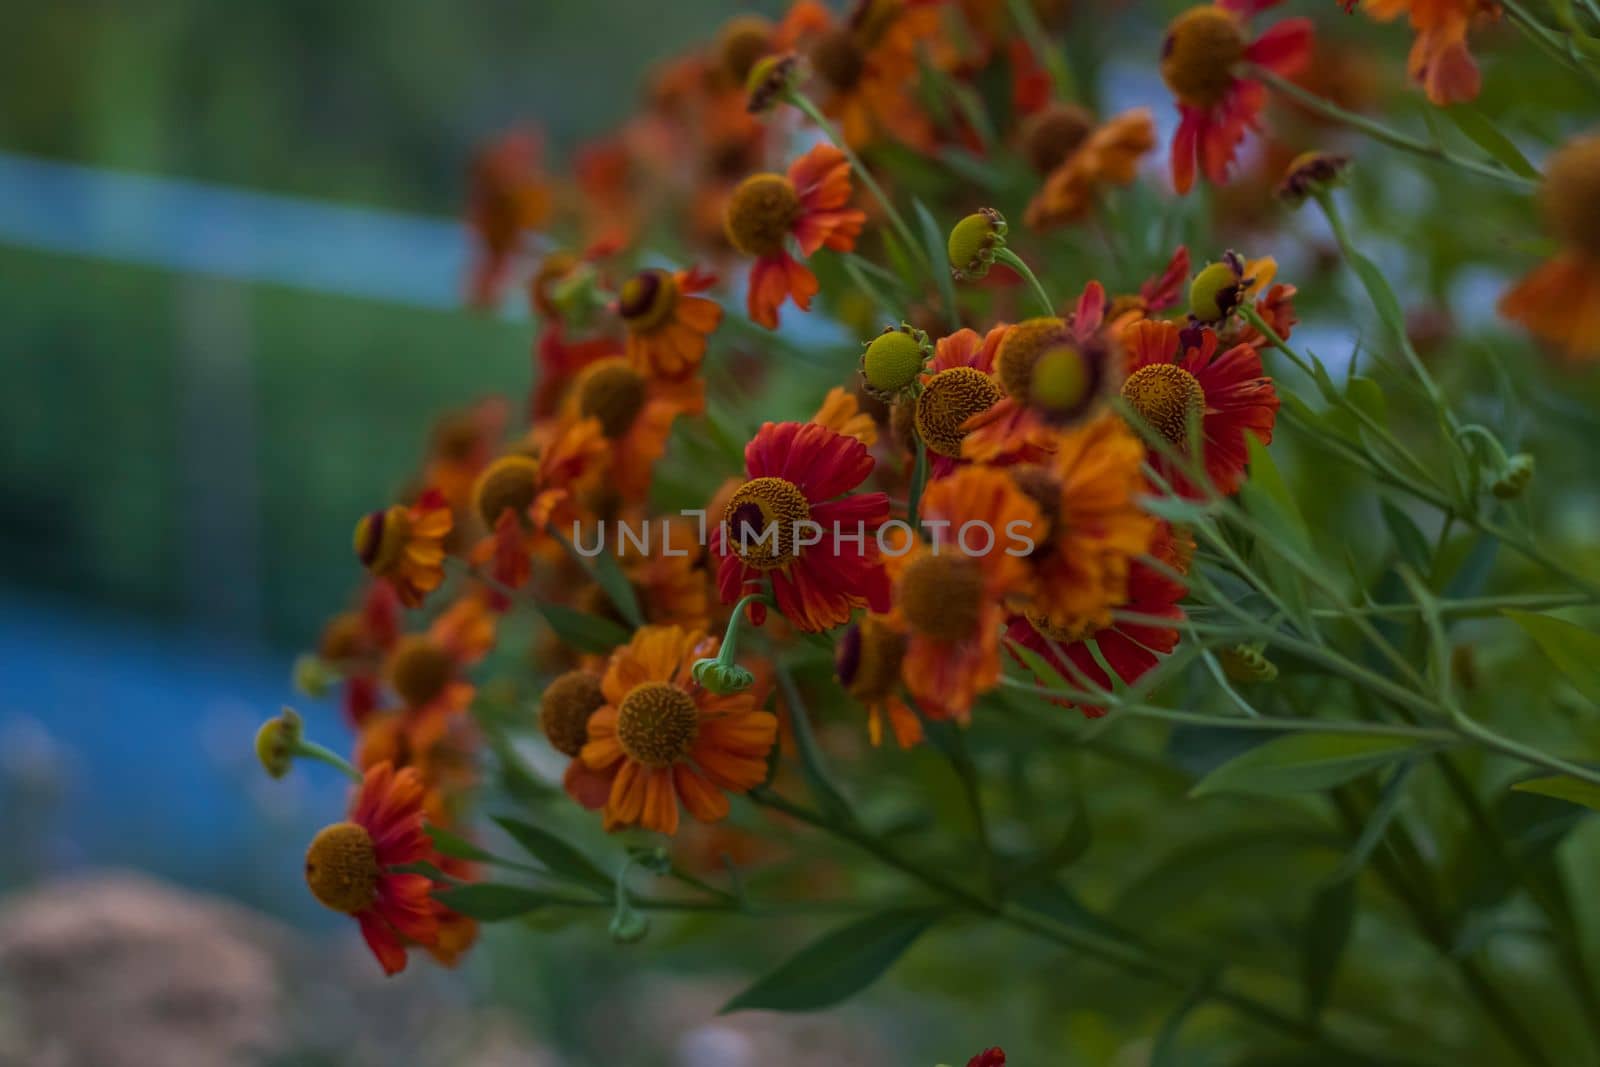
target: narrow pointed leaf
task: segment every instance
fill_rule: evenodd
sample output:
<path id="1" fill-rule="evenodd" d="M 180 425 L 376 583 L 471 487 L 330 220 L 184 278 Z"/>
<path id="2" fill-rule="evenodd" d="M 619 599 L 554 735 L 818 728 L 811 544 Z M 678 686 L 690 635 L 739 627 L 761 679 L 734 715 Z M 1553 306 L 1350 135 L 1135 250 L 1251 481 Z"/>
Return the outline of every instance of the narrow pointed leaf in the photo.
<path id="1" fill-rule="evenodd" d="M 609 619 L 584 613 L 558 604 L 540 603 L 538 609 L 559 639 L 576 650 L 603 655 L 628 642 L 630 635 L 624 627 Z"/>
<path id="2" fill-rule="evenodd" d="M 814 1011 L 836 1004 L 867 988 L 887 971 L 920 936 L 941 917 L 939 912 L 926 909 L 908 909 L 878 913 L 837 929 L 818 939 L 729 1001 L 721 1011 L 728 1013 L 741 1010 Z"/>
<path id="3" fill-rule="evenodd" d="M 1511 787 L 1517 791 L 1542 795 L 1569 801 L 1596 810 L 1600 810 L 1600 786 L 1566 775 L 1556 775 L 1517 783 Z"/>
<path id="4" fill-rule="evenodd" d="M 1220 766 L 1194 787 L 1191 797 L 1231 792 L 1267 796 L 1286 795 L 1332 788 L 1417 751 L 1422 746 L 1410 739 L 1390 736 L 1342 733 L 1299 733 L 1270 740 Z"/>
<path id="5" fill-rule="evenodd" d="M 1591 702 L 1600 704 L 1600 636 L 1564 620 L 1545 615 L 1520 611 L 1506 611 L 1507 615 L 1528 633 L 1567 679 Z"/>
<path id="6" fill-rule="evenodd" d="M 592 861 L 575 847 L 548 831 L 523 821 L 508 817 L 498 816 L 492 820 L 503 829 L 552 874 L 578 884 L 603 889 L 610 888 L 611 879 Z"/>
<path id="7" fill-rule="evenodd" d="M 549 905 L 554 902 L 549 894 L 544 891 L 527 887 L 495 883 L 475 883 L 435 894 L 437 899 L 452 910 L 466 916 L 488 922 L 501 921 L 519 917 Z"/>

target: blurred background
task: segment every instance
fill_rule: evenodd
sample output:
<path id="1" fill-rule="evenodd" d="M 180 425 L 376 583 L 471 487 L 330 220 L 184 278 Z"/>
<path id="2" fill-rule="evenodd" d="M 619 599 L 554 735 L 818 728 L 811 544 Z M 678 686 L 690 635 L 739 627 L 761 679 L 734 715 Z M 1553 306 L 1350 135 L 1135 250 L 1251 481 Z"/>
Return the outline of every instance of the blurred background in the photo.
<path id="1" fill-rule="evenodd" d="M 825 1019 L 710 1021 L 737 980 L 688 939 L 597 953 L 595 931 L 503 930 L 456 975 L 421 965 L 393 983 L 379 981 L 350 924 L 316 907 L 298 869 L 304 843 L 342 802 L 342 784 L 323 768 L 269 783 L 255 764 L 250 737 L 285 702 L 302 708 L 314 736 L 343 730 L 332 706 L 307 705 L 291 688 L 291 663 L 357 581 L 348 538 L 355 516 L 389 501 L 436 413 L 491 392 L 515 396 L 528 388 L 531 325 L 514 310 L 486 315 L 462 307 L 469 242 L 459 220 L 471 150 L 521 121 L 541 124 L 556 168 L 578 142 L 619 123 L 651 64 L 709 35 L 734 11 L 783 7 L 721 0 L 604 0 L 600 2 L 167 0 L 141 5 L 71 0 L 10 10 L 0 50 L 0 772 L 0 1065 L 279 1063 L 691 1064 L 931 1063 L 938 1045 L 962 1061 L 1028 1009 L 1021 1004 L 984 1019 L 941 1017 L 884 989 Z M 1391 222 L 1371 251 L 1407 296 L 1420 330 L 1496 331 L 1487 309 L 1510 271 L 1491 264 L 1510 243 L 1493 217 L 1462 224 L 1469 193 L 1417 177 L 1405 162 L 1358 179 L 1359 216 Z M 1556 139 L 1538 112 L 1571 87 L 1524 54 L 1489 43 L 1486 106 Z M 1303 339 L 1335 366 L 1354 346 L 1341 298 L 1308 297 Z M 1107 71 L 1108 101 L 1153 103 L 1166 133 L 1173 119 L 1147 53 Z M 1544 388 L 1513 436 L 1597 431 L 1584 407 Z M 1408 35 L 1361 22 L 1342 31 L 1382 42 L 1385 76 L 1397 89 Z M 1274 248 L 1292 281 L 1332 269 L 1311 239 L 1298 249 Z M 1549 519 L 1578 526 L 1600 520 L 1592 481 Z M 1584 456 L 1540 456 L 1541 474 L 1560 482 Z M 1239 233 L 1260 223 L 1250 203 L 1219 206 Z M 1515 62 L 1525 78 L 1494 78 L 1495 65 Z M 85 1011 L 118 1024 L 84 1027 Z M 1526 220 L 1525 205 L 1494 209 Z"/>

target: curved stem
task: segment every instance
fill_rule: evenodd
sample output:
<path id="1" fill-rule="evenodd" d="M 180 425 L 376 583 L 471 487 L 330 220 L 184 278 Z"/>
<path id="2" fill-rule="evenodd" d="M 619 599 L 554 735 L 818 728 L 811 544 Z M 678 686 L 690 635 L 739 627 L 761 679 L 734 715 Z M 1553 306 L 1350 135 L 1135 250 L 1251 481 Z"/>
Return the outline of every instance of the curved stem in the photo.
<path id="1" fill-rule="evenodd" d="M 1001 246 L 994 251 L 996 260 L 1009 266 L 1029 282 L 1047 317 L 1052 317 L 1056 315 L 1055 307 L 1048 294 L 1030 267 L 1018 256 L 1008 248 Z"/>

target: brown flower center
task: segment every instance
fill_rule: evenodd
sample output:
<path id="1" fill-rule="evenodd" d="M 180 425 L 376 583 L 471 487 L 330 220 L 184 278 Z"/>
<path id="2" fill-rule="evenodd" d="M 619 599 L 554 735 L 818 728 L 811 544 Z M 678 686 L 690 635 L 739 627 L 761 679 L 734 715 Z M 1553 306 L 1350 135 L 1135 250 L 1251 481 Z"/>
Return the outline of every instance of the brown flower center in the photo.
<path id="1" fill-rule="evenodd" d="M 508 455 L 495 460 L 480 475 L 474 487 L 474 506 L 486 526 L 493 528 L 504 511 L 509 508 L 525 526 L 528 522 L 527 512 L 539 492 L 540 474 L 538 461 L 525 455 Z"/>
<path id="2" fill-rule="evenodd" d="M 851 695 L 866 703 L 880 701 L 894 694 L 900 685 L 900 671 L 906 649 L 906 638 L 903 634 L 875 618 L 869 616 L 846 630 L 836 649 L 835 658 L 836 673 L 840 682 Z"/>
<path id="3" fill-rule="evenodd" d="M 1126 380 L 1121 391 L 1122 398 L 1146 421 L 1174 445 L 1182 446 L 1187 442 L 1189 421 L 1203 417 L 1206 405 L 1204 390 L 1192 373 L 1174 364 L 1158 363 L 1140 368 Z"/>
<path id="4" fill-rule="evenodd" d="M 449 653 L 426 635 L 414 634 L 401 637 L 390 657 L 386 673 L 391 686 L 409 708 L 424 707 L 438 697 L 449 683 L 454 674 L 454 663 Z"/>
<path id="5" fill-rule="evenodd" d="M 599 679 L 590 672 L 574 670 L 557 677 L 545 689 L 540 701 L 539 722 L 542 730 L 552 747 L 567 757 L 576 757 L 587 740 L 587 724 L 592 714 L 605 703 Z"/>
<path id="6" fill-rule="evenodd" d="M 679 290 L 675 275 L 663 269 L 645 269 L 631 276 L 620 288 L 618 301 L 619 313 L 630 332 L 638 334 L 650 332 L 669 320 L 676 306 Z"/>
<path id="7" fill-rule="evenodd" d="M 1079 105 L 1063 103 L 1053 104 L 1029 117 L 1021 128 L 1022 152 L 1032 168 L 1040 174 L 1049 174 L 1070 157 L 1083 143 L 1094 127 L 1094 119 L 1091 113 Z"/>
<path id="8" fill-rule="evenodd" d="M 1552 230 L 1558 237 L 1593 257 L 1600 257 L 1600 136 L 1591 136 L 1569 142 L 1549 159 L 1540 196 L 1541 206 Z"/>
<path id="9" fill-rule="evenodd" d="M 983 575 L 979 563 L 968 557 L 928 553 L 913 561 L 901 576 L 901 608 L 907 622 L 919 632 L 939 641 L 961 641 L 977 636 L 980 624 L 983 599 Z"/>
<path id="10" fill-rule="evenodd" d="M 397 505 L 372 512 L 359 520 L 354 533 L 354 548 L 359 561 L 372 573 L 381 575 L 389 572 L 400 560 L 401 554 L 410 535 L 410 518 L 404 506 Z"/>
<path id="11" fill-rule="evenodd" d="M 798 557 L 796 525 L 810 518 L 810 506 L 804 494 L 794 483 L 775 477 L 760 477 L 747 482 L 734 492 L 724 511 L 723 521 L 727 543 L 745 564 L 759 570 L 779 569 Z"/>
<path id="12" fill-rule="evenodd" d="M 724 27 L 718 38 L 718 56 L 723 73 L 732 85 L 743 86 L 756 62 L 771 51 L 773 27 L 768 20 L 758 15 L 747 15 L 734 16 Z"/>
<path id="13" fill-rule="evenodd" d="M 797 192 L 788 178 L 773 172 L 748 176 L 735 190 L 727 204 L 724 221 L 725 232 L 731 244 L 741 253 L 758 257 L 772 255 L 782 250 L 784 240 L 801 209 Z"/>
<path id="14" fill-rule="evenodd" d="M 1190 8 L 1171 23 L 1163 45 L 1161 73 L 1168 87 L 1182 103 L 1198 108 L 1209 108 L 1220 102 L 1235 80 L 1234 69 L 1244 54 L 1246 43 L 1242 27 L 1231 13 L 1214 4 Z"/>
<path id="15" fill-rule="evenodd" d="M 840 28 L 828 32 L 819 38 L 811 48 L 809 58 L 814 69 L 835 92 L 847 92 L 858 84 L 865 70 L 865 57 L 853 33 L 847 28 Z"/>
<path id="16" fill-rule="evenodd" d="M 586 371 L 578 395 L 578 404 L 581 415 L 598 419 L 605 437 L 612 439 L 623 437 L 633 425 L 647 398 L 646 380 L 622 357 L 614 357 L 596 363 Z"/>
<path id="17" fill-rule="evenodd" d="M 646 682 L 634 688 L 619 705 L 617 722 L 618 740 L 625 753 L 636 762 L 655 768 L 669 767 L 689 754 L 698 735 L 699 713 L 694 701 L 683 689 L 665 682 Z"/>
<path id="18" fill-rule="evenodd" d="M 1040 530 L 1028 531 L 1035 543 L 1034 552 L 1029 555 L 1036 555 L 1048 549 L 1061 518 L 1062 508 L 1060 479 L 1046 467 L 1038 464 L 1022 464 L 1007 468 L 1007 472 L 1015 486 L 1038 506 L 1042 522 Z"/>
<path id="19" fill-rule="evenodd" d="M 370 907 L 376 899 L 377 882 L 381 872 L 377 860 L 374 842 L 365 828 L 353 822 L 341 822 L 324 828 L 316 835 L 308 849 L 305 862 L 306 881 L 316 899 L 329 908 L 347 914 L 356 914 Z"/>
<path id="20" fill-rule="evenodd" d="M 973 367 L 955 367 L 939 372 L 929 380 L 917 400 L 915 419 L 916 429 L 928 448 L 941 455 L 958 459 L 967 431 L 962 427 L 972 417 L 986 411 L 1002 398 L 1001 389 L 990 376 Z"/>

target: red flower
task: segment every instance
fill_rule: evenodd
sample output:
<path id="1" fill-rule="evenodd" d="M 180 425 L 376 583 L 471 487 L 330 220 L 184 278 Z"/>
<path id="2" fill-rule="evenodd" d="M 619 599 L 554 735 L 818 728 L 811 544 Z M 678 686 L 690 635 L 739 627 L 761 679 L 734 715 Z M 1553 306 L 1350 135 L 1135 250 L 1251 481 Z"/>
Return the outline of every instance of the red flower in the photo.
<path id="1" fill-rule="evenodd" d="M 877 542 L 877 530 L 889 517 L 888 496 L 880 492 L 846 495 L 871 475 L 875 462 L 861 441 L 813 423 L 766 423 L 745 448 L 748 480 L 733 493 L 711 538 L 711 550 L 719 560 L 718 583 L 723 602 L 730 603 L 769 576 L 779 610 L 801 629 L 815 633 L 845 623 L 858 606 L 882 613 L 890 609 L 890 590 Z"/>
<path id="2" fill-rule="evenodd" d="M 1192 187 L 1197 162 L 1208 181 L 1219 184 L 1225 181 L 1237 148 L 1247 130 L 1258 128 L 1258 118 L 1266 100 L 1263 84 L 1236 75 L 1239 63 L 1249 63 L 1281 75 L 1293 74 L 1310 59 L 1312 28 L 1310 19 L 1298 18 L 1281 21 L 1253 41 L 1248 40 L 1242 18 L 1277 5 L 1282 0 L 1220 0 L 1216 4 L 1192 7 L 1172 22 L 1164 42 L 1161 69 L 1164 80 L 1177 99 L 1181 119 L 1172 144 L 1171 161 L 1172 177 L 1178 192 L 1185 193 Z"/>
<path id="3" fill-rule="evenodd" d="M 864 212 L 846 207 L 851 195 L 849 162 L 840 150 L 829 145 L 818 145 L 792 163 L 786 175 L 765 173 L 748 176 L 729 198 L 724 219 L 727 238 L 741 252 L 756 257 L 750 274 L 747 310 L 752 320 L 772 330 L 779 324 L 778 310 L 789 297 L 803 310 L 807 310 L 820 285 L 811 271 L 788 252 L 787 241 L 792 235 L 804 258 L 824 247 L 843 252 L 851 251 L 866 219 Z"/>
<path id="4" fill-rule="evenodd" d="M 967 1067 L 1005 1067 L 1006 1059 L 1004 1051 L 998 1047 L 992 1047 L 981 1052 L 968 1061 Z"/>
<path id="5" fill-rule="evenodd" d="M 407 964 L 407 943 L 430 946 L 438 937 L 438 909 L 431 896 L 432 882 L 425 875 L 395 872 L 394 868 L 434 858 L 431 843 L 423 828 L 424 785 L 416 769 L 396 771 L 385 761 L 368 770 L 355 798 L 349 820 L 326 827 L 317 834 L 306 855 L 305 868 L 307 883 L 315 897 L 328 908 L 354 916 L 368 945 L 388 975 L 400 972 Z"/>
<path id="6" fill-rule="evenodd" d="M 1189 418 L 1201 417 L 1206 475 L 1220 494 L 1229 495 L 1239 489 L 1248 461 L 1247 435 L 1254 435 L 1263 445 L 1271 443 L 1279 401 L 1272 380 L 1264 376 L 1259 352 L 1249 344 L 1239 344 L 1219 354 L 1220 340 L 1210 328 L 1200 328 L 1198 348 L 1186 343 L 1177 324 L 1147 320 L 1133 323 L 1124 334 L 1128 376 L 1122 388 L 1123 399 L 1180 451 L 1187 448 Z M 1193 497 L 1202 493 L 1169 458 L 1151 451 L 1150 464 L 1180 494 Z"/>

